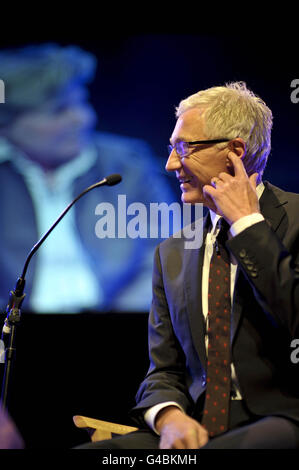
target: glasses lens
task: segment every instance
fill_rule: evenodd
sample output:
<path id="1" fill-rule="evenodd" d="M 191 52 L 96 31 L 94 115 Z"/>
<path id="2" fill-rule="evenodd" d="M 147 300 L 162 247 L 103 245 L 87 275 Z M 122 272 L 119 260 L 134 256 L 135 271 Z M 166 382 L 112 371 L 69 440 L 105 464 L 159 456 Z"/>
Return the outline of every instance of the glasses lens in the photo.
<path id="1" fill-rule="evenodd" d="M 174 149 L 175 149 L 176 153 L 181 157 L 185 157 L 188 153 L 189 149 L 188 143 L 182 141 L 175 143 L 175 146 L 169 145 L 167 147 L 169 156 Z"/>
<path id="2" fill-rule="evenodd" d="M 188 154 L 188 150 L 189 148 L 187 143 L 182 141 L 176 143 L 176 150 L 179 156 L 183 157 L 187 155 Z"/>
<path id="3" fill-rule="evenodd" d="M 167 145 L 168 152 L 169 156 L 174 148 L 172 145 Z"/>

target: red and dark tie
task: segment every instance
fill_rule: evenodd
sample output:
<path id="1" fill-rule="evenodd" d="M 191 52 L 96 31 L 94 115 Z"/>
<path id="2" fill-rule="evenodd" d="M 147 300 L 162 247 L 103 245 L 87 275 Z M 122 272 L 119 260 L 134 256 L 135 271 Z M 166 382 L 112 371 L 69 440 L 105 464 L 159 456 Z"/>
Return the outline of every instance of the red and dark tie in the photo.
<path id="1" fill-rule="evenodd" d="M 230 335 L 231 298 L 230 300 L 230 263 L 229 254 L 225 247 L 225 242 L 227 238 L 228 225 L 222 218 L 220 231 L 217 237 L 210 265 L 208 300 L 208 337 L 207 382 L 205 404 L 203 412 L 203 416 L 201 424 L 209 431 L 210 438 L 226 431 L 228 426 L 231 379 Z"/>

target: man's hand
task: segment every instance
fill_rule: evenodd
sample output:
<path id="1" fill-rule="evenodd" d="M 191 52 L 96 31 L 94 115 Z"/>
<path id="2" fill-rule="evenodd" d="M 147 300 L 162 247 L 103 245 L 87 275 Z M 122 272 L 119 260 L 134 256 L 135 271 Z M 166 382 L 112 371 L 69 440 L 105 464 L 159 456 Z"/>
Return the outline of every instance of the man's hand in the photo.
<path id="1" fill-rule="evenodd" d="M 259 203 L 256 191 L 256 181 L 258 174 L 255 173 L 249 177 L 240 158 L 236 156 L 233 152 L 229 152 L 228 157 L 232 163 L 234 168 L 234 177 L 224 172 L 212 178 L 211 183 L 216 186 L 206 185 L 203 188 L 204 195 L 211 200 L 212 206 L 216 206 L 217 212 L 218 213 L 223 216 L 230 225 L 232 224 L 242 217 L 254 213 L 260 213 Z"/>
<path id="2" fill-rule="evenodd" d="M 174 406 L 168 406 L 158 413 L 155 424 L 157 430 L 160 434 L 160 440 L 159 449 L 197 449 L 205 445 L 208 441 L 208 432 L 195 420 L 185 414 L 178 408 Z"/>

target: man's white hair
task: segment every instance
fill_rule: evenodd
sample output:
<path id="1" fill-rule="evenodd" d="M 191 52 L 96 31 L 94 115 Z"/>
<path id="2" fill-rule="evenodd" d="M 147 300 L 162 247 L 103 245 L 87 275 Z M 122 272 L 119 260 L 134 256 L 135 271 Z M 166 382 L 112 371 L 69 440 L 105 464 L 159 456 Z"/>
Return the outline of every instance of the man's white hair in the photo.
<path id="1" fill-rule="evenodd" d="M 248 176 L 256 172 L 259 174 L 257 182 L 261 182 L 261 177 L 265 168 L 271 147 L 272 112 L 266 105 L 264 101 L 248 89 L 245 82 L 233 82 L 225 84 L 225 86 L 218 86 L 203 90 L 196 93 L 181 101 L 179 105 L 176 109 L 176 116 L 178 117 L 186 111 L 192 108 L 201 108 L 204 112 L 204 131 L 207 138 L 210 139 L 225 138 L 232 139 L 239 137 L 245 141 L 246 145 L 246 151 L 243 161 Z M 221 149 L 227 144 L 217 144 Z"/>

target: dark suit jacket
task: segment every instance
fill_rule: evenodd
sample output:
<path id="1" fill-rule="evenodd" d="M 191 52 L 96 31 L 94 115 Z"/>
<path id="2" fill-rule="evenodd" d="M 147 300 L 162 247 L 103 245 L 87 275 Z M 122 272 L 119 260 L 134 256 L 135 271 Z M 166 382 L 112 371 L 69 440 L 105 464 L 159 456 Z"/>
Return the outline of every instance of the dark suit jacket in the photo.
<path id="1" fill-rule="evenodd" d="M 232 357 L 243 398 L 251 411 L 259 416 L 280 415 L 299 421 L 299 364 L 293 364 L 290 357 L 292 350 L 290 345 L 292 340 L 299 337 L 299 195 L 286 192 L 266 182 L 264 191 L 260 201 L 261 210 L 266 220 L 248 228 L 227 242 L 227 246 L 238 262 L 238 268 L 233 302 L 231 343 L 232 347 Z M 184 250 L 184 239 L 171 237 L 156 248 L 153 278 L 153 298 L 149 321 L 149 343 L 150 365 L 149 370 L 137 393 L 137 405 L 131 412 L 140 424 L 144 409 L 159 403 L 171 400 L 177 402 L 190 414 L 194 414 L 195 405 L 201 402 L 206 385 L 205 321 L 202 312 L 201 285 L 204 245 L 199 249 Z M 207 221 L 202 231 L 204 240 L 207 230 Z"/>

